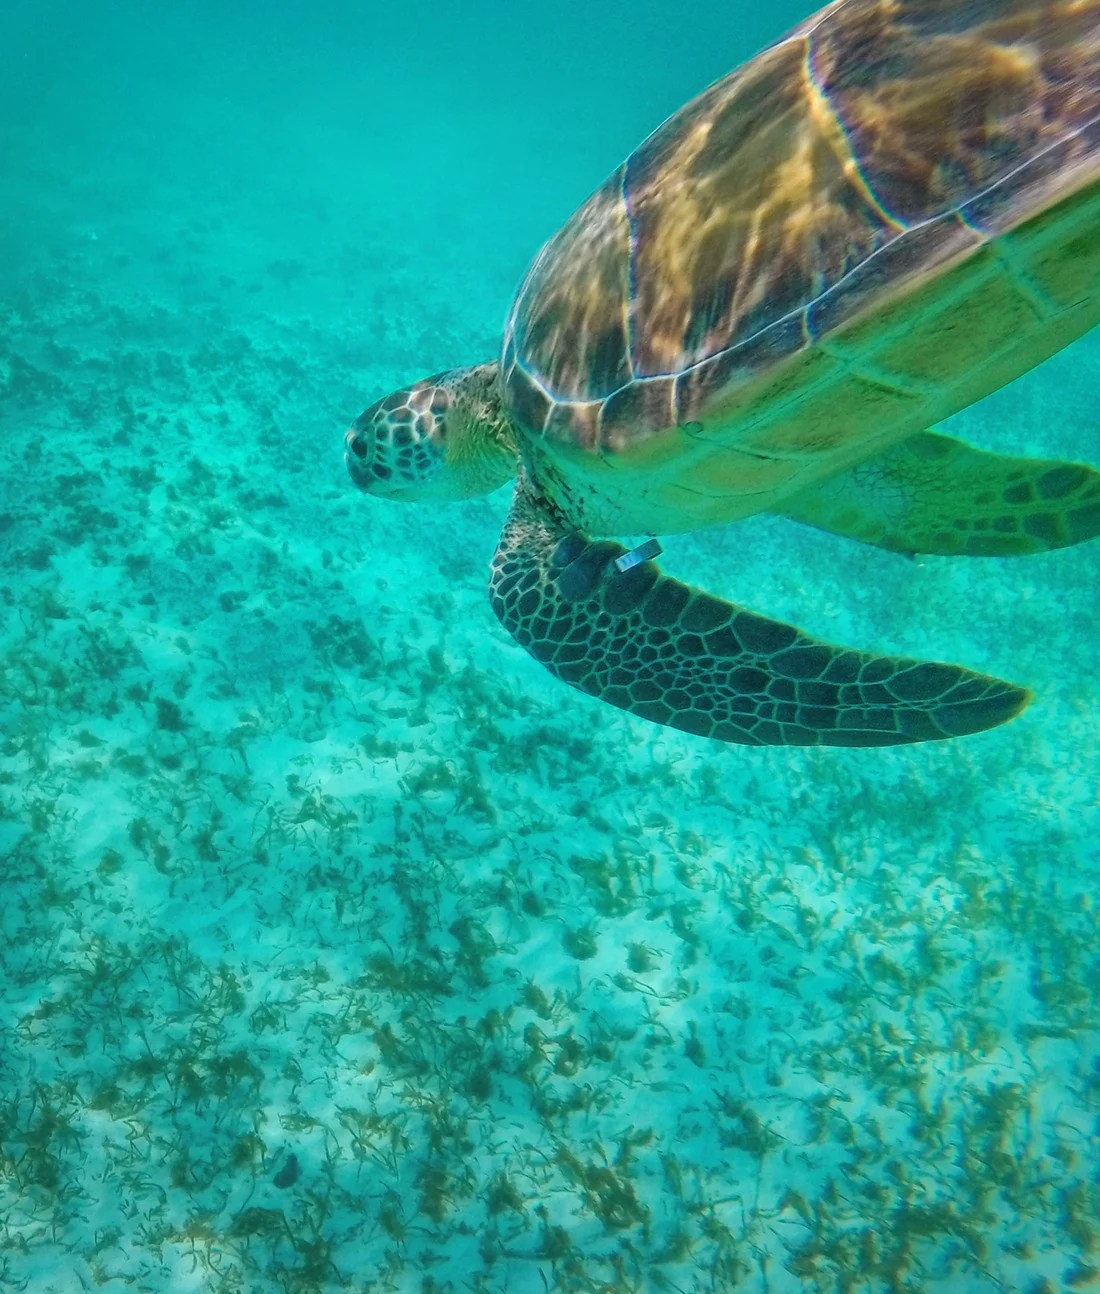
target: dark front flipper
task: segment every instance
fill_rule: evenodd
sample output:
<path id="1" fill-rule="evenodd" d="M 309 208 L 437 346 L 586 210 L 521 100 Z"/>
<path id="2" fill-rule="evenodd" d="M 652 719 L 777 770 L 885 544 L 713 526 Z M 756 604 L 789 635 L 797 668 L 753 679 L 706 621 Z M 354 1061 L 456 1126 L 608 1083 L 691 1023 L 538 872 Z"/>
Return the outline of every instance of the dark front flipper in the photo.
<path id="1" fill-rule="evenodd" d="M 494 560 L 490 593 L 494 612 L 511 634 L 555 676 L 581 690 L 646 719 L 719 740 L 747 744 L 874 746 L 942 739 L 982 731 L 1015 717 L 1028 702 L 1030 693 L 1011 684 L 952 665 L 875 655 L 820 643 L 788 625 L 761 617 L 662 574 L 651 561 L 619 573 L 614 561 L 627 551 L 614 541 L 591 541 L 559 524 L 521 480 Z"/>

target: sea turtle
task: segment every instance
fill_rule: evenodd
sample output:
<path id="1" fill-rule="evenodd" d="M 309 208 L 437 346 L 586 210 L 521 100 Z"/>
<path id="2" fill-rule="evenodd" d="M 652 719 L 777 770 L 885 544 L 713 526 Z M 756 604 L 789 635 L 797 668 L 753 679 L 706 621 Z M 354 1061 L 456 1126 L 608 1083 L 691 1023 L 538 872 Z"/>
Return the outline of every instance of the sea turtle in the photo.
<path id="1" fill-rule="evenodd" d="M 654 538 L 629 550 L 609 537 L 694 531 L 766 510 L 898 552 L 997 556 L 1041 552 L 1100 534 L 1100 473 L 1085 465 L 993 455 L 929 428 L 1034 366 L 1100 322 L 1100 0 L 838 0 L 698 96 L 651 134 L 543 247 L 521 283 L 507 322 L 500 361 L 438 374 L 374 403 L 346 434 L 346 461 L 356 485 L 376 495 L 420 501 L 471 497 L 518 478 L 511 509 L 491 570 L 491 604 L 504 627 L 559 679 L 638 716 L 730 743 L 868 746 L 932 740 L 977 732 L 1015 717 L 1030 698 L 1026 689 L 955 666 L 834 647 L 662 574 L 649 558 L 661 550 Z"/>

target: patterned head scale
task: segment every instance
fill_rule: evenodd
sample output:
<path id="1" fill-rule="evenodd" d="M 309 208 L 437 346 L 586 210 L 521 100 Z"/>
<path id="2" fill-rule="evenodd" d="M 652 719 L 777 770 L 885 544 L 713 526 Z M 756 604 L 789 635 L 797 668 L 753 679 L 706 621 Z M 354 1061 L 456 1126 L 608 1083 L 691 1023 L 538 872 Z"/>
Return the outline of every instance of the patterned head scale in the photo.
<path id="1" fill-rule="evenodd" d="M 393 498 L 407 497 L 423 499 L 433 480 L 444 472 L 446 457 L 446 414 L 452 398 L 441 382 L 446 374 L 438 374 L 392 394 L 377 402 L 362 413 L 345 437 L 345 462 L 355 484 L 367 492 Z"/>

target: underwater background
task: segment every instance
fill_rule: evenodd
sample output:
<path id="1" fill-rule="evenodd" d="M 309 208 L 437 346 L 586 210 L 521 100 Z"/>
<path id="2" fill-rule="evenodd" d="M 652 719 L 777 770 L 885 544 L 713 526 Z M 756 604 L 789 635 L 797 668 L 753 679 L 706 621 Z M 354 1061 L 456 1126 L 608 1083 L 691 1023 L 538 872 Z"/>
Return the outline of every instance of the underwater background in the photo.
<path id="1" fill-rule="evenodd" d="M 833 641 L 966 664 L 1032 686 L 1033 706 L 1007 727 L 947 744 L 865 751 L 729 748 L 642 723 L 557 684 L 496 625 L 484 586 L 509 495 L 423 509 L 360 496 L 342 466 L 343 430 L 368 403 L 411 378 L 495 356 L 512 291 L 537 247 L 651 128 L 813 7 L 657 0 L 431 3 L 9 0 L 0 10 L 0 1282 L 2 1291 L 410 1291 L 1056 1291 L 1100 1285 L 1097 588 L 1100 545 L 1011 560 L 904 559 L 769 517 L 666 542 L 665 569 Z M 1100 460 L 1100 339 L 1088 337 L 949 427 L 990 449 Z"/>

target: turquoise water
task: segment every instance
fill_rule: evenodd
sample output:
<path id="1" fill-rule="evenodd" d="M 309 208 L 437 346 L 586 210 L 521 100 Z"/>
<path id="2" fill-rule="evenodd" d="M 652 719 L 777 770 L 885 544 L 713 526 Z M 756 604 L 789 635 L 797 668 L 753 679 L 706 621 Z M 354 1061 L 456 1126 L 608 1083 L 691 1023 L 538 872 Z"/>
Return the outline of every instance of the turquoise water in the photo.
<path id="1" fill-rule="evenodd" d="M 803 15 L 809 6 L 614 4 L 240 5 L 16 3 L 0 15 L 0 1290 L 32 1291 L 769 1291 L 1056 1291 L 1100 1281 L 1097 901 L 1100 751 L 1095 652 L 1097 545 L 1013 561 L 905 560 L 768 517 L 666 543 L 666 568 L 828 639 L 965 663 L 1032 686 L 1037 700 L 1014 724 L 967 740 L 895 751 L 724 748 L 637 721 L 557 685 L 497 627 L 484 588 L 508 495 L 424 510 L 358 495 L 342 466 L 342 431 L 367 403 L 413 377 L 494 356 L 511 294 L 533 251 L 645 133 L 696 91 Z M 989 448 L 1099 461 L 1100 345 L 1088 337 L 949 428 Z"/>

